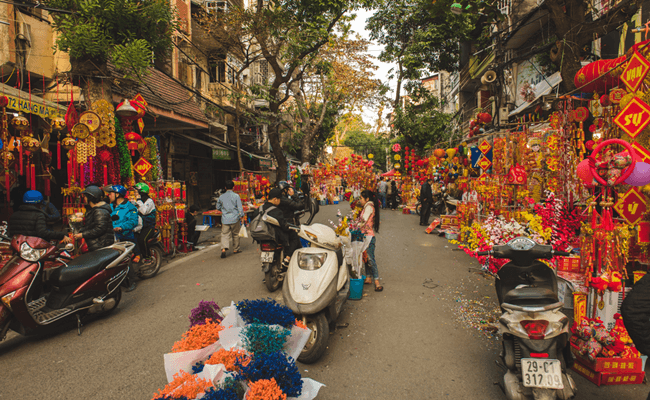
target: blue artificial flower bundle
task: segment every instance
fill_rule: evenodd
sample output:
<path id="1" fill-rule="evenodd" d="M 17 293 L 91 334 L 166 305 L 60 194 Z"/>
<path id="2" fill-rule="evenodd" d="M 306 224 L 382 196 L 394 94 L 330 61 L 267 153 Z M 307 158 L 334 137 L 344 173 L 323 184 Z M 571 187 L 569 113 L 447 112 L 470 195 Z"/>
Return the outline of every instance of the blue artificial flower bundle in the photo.
<path id="1" fill-rule="evenodd" d="M 262 379 L 269 379 L 274 378 L 283 393 L 290 397 L 298 397 L 302 392 L 302 379 L 294 360 L 281 352 L 275 352 L 270 354 L 261 353 L 254 355 L 251 361 L 247 364 L 237 363 L 243 377 L 250 382 L 255 382 Z"/>
<path id="2" fill-rule="evenodd" d="M 292 311 L 286 306 L 282 305 L 271 299 L 259 299 L 257 300 L 242 300 L 236 304 L 237 309 L 243 320 L 247 323 L 259 323 L 271 325 L 280 325 L 286 328 L 293 326 L 295 322 L 295 318 Z"/>

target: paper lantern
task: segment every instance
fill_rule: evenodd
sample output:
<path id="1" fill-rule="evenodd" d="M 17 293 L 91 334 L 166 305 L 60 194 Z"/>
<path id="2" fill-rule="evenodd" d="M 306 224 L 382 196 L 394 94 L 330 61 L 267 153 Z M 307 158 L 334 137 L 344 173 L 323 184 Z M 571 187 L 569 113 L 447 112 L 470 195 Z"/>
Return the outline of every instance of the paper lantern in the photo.
<path id="1" fill-rule="evenodd" d="M 131 155 L 135 157 L 135 151 L 138 150 L 138 145 L 139 143 L 142 139 L 140 135 L 135 132 L 132 131 L 125 134 L 125 140 L 127 141 L 128 149 L 131 150 Z"/>
<path id="2" fill-rule="evenodd" d="M 435 149 L 433 155 L 438 158 L 443 158 L 446 154 L 444 150 L 442 149 Z"/>
<path id="3" fill-rule="evenodd" d="M 602 95 L 599 100 L 601 105 L 601 106 L 606 107 L 611 106 L 612 103 L 608 95 L 604 94 L 606 95 Z"/>
<path id="4" fill-rule="evenodd" d="M 397 155 L 394 155 L 394 159 L 397 161 L 398 161 L 402 158 L 401 157 L 399 154 L 395 154 Z"/>
<path id="5" fill-rule="evenodd" d="M 23 141 L 23 149 L 28 152 L 33 153 L 37 152 L 41 150 L 40 143 L 38 140 L 32 137 L 26 137 Z"/>
<path id="6" fill-rule="evenodd" d="M 18 116 L 14 117 L 11 122 L 11 125 L 18 131 L 25 131 L 29 129 L 29 121 L 24 117 L 22 113 L 19 113 Z"/>
<path id="7" fill-rule="evenodd" d="M 625 181 L 625 183 L 634 186 L 643 186 L 650 183 L 650 164 L 643 162 L 636 162 L 634 169 L 630 175 Z"/>
<path id="8" fill-rule="evenodd" d="M 368 159 L 373 159 L 374 157 L 375 156 L 371 153 L 370 152 L 367 156 Z"/>
<path id="9" fill-rule="evenodd" d="M 477 117 L 478 118 L 480 123 L 487 124 L 489 124 L 492 120 L 492 116 L 488 113 L 479 113 Z"/>
<path id="10" fill-rule="evenodd" d="M 69 136 L 66 136 L 61 142 L 61 147 L 66 150 L 71 150 L 74 148 L 76 144 L 76 140 L 73 138 Z"/>
<path id="11" fill-rule="evenodd" d="M 599 60 L 588 64 L 579 70 L 574 79 L 574 83 L 582 92 L 597 93 L 603 93 L 610 89 L 620 85 L 620 78 L 611 74 L 611 71 L 619 64 L 625 61 L 626 56 L 621 56 L 621 57 L 614 59 Z"/>
<path id="12" fill-rule="evenodd" d="M 589 162 L 586 158 L 578 164 L 576 172 L 577 176 L 588 186 L 592 185 L 593 176 L 589 166 Z"/>

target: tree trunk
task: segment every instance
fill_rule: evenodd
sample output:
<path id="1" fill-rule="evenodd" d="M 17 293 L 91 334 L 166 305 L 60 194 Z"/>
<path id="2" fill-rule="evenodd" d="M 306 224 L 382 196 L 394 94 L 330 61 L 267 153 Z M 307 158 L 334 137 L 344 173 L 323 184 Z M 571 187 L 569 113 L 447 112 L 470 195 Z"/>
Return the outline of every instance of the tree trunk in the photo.
<path id="1" fill-rule="evenodd" d="M 279 181 L 286 180 L 287 172 L 287 161 L 282 148 L 279 135 L 279 121 L 277 121 L 278 117 L 276 117 L 276 121 L 273 121 L 269 128 L 269 132 L 268 134 L 273 153 L 274 156 L 278 165 L 276 172 L 276 182 Z"/>
<path id="2" fill-rule="evenodd" d="M 317 128 L 311 125 L 308 132 L 304 134 L 301 140 L 301 163 L 309 163 L 311 158 L 311 144 L 313 137 L 313 131 Z"/>
<path id="3" fill-rule="evenodd" d="M 581 68 L 581 64 L 579 56 L 580 52 L 580 48 L 574 44 L 575 45 L 569 45 L 567 41 L 567 44 L 562 46 L 563 50 L 563 59 L 561 63 L 562 88 L 564 92 L 569 92 L 576 89 L 574 81 L 576 75 Z"/>
<path id="4" fill-rule="evenodd" d="M 237 158 L 238 156 L 239 174 L 241 175 L 243 171 L 243 163 L 241 154 L 240 141 L 240 103 L 239 98 L 237 94 L 235 94 L 236 98 L 235 99 L 235 121 L 234 125 L 236 140 Z"/>
<path id="5" fill-rule="evenodd" d="M 106 64 L 99 64 L 91 60 L 84 59 L 82 60 L 71 60 L 71 71 L 72 76 L 91 76 L 80 81 L 84 83 L 77 82 L 81 87 L 88 110 L 94 102 L 102 99 L 107 101 L 111 104 L 113 104 L 111 85 L 111 79 L 95 78 L 92 76 L 109 76 Z"/>

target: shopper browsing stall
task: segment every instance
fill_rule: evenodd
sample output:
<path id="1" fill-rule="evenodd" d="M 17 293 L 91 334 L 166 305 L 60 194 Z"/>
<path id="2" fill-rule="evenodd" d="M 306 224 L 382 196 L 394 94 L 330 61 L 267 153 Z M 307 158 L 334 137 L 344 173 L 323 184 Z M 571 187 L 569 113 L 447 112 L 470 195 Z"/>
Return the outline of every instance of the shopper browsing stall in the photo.
<path id="1" fill-rule="evenodd" d="M 134 185 L 140 198 L 135 203 L 138 211 L 138 215 L 142 222 L 142 227 L 137 238 L 138 244 L 145 257 L 148 257 L 150 253 L 146 242 L 152 237 L 155 231 L 157 210 L 154 201 L 149 196 L 150 188 L 146 183 L 141 182 Z"/>
<path id="2" fill-rule="evenodd" d="M 243 209 L 240 196 L 232 191 L 235 185 L 233 181 L 226 181 L 226 187 L 227 191 L 219 197 L 217 204 L 217 209 L 222 212 L 221 223 L 222 221 L 221 242 L 222 249 L 221 258 L 226 258 L 226 251 L 229 250 L 231 238 L 233 243 L 233 254 L 241 253 L 239 232 L 241 228 L 241 221 L 244 216 Z"/>
<path id="3" fill-rule="evenodd" d="M 88 251 L 92 251 L 109 246 L 114 243 L 115 239 L 111 217 L 112 210 L 110 205 L 103 201 L 104 193 L 98 186 L 89 186 L 81 193 L 87 208 L 85 215 L 82 228 L 74 236 L 75 239 L 85 239 L 86 244 Z"/>
<path id="4" fill-rule="evenodd" d="M 375 193 L 369 190 L 363 190 L 358 203 L 363 207 L 358 219 L 363 234 L 372 238 L 366 251 L 368 258 L 367 266 L 369 267 L 368 276 L 364 283 L 369 285 L 372 281 L 370 275 L 371 272 L 375 285 L 375 291 L 382 291 L 383 287 L 380 283 L 379 278 L 378 269 L 375 257 L 375 250 L 376 242 L 375 233 L 379 232 L 380 220 L 379 202 Z"/>
<path id="5" fill-rule="evenodd" d="M 422 206 L 420 213 L 420 226 L 428 226 L 429 217 L 430 217 L 431 208 L 433 201 L 433 197 L 431 183 L 432 182 L 431 178 L 427 178 L 425 182 L 422 184 L 420 194 L 420 201 Z"/>
<path id="6" fill-rule="evenodd" d="M 21 235 L 38 237 L 47 240 L 63 240 L 68 244 L 71 240 L 62 232 L 55 232 L 48 229 L 46 224 L 47 216 L 45 212 L 40 209 L 40 205 L 44 199 L 42 195 L 39 191 L 30 190 L 25 193 L 23 197 L 23 205 L 20 206 L 17 211 L 12 214 L 9 220 L 9 231 L 12 236 L 17 235 Z"/>
<path id="7" fill-rule="evenodd" d="M 187 233 L 188 241 L 192 246 L 192 250 L 195 250 L 195 246 L 198 244 L 201 232 L 196 230 L 197 222 L 196 216 L 198 215 L 200 211 L 199 207 L 195 205 L 191 205 L 188 210 L 190 212 L 186 213 L 185 219 L 187 226 Z"/>

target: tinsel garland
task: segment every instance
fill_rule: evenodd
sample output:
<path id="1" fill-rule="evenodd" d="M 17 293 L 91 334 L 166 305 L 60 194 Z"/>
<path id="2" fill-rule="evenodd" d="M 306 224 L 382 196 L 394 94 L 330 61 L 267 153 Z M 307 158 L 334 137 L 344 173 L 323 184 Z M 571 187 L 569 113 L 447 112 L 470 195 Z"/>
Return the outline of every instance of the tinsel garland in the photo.
<path id="1" fill-rule="evenodd" d="M 116 146 L 115 146 L 118 150 L 119 156 L 120 176 L 123 182 L 125 182 L 133 178 L 133 172 L 131 166 L 131 158 L 121 125 L 117 117 L 115 117 L 115 130 Z"/>
<path id="2" fill-rule="evenodd" d="M 281 352 L 287 341 L 288 337 L 291 333 L 290 329 L 258 323 L 252 323 L 244 327 L 241 332 L 243 347 L 249 352 L 255 354 L 263 353 L 268 354 L 277 352 Z"/>
<path id="3" fill-rule="evenodd" d="M 190 323 L 190 328 L 196 325 L 204 325 L 207 318 L 220 324 L 223 318 L 220 311 L 220 307 L 213 301 L 200 301 L 198 306 L 196 308 L 192 309 L 189 317 Z"/>
<path id="4" fill-rule="evenodd" d="M 257 300 L 243 300 L 236 304 L 237 309 L 240 315 L 246 323 L 259 323 L 271 325 L 279 325 L 288 328 L 294 325 L 295 318 L 292 311 L 287 307 L 278 303 L 271 299 L 261 299 Z"/>
<path id="5" fill-rule="evenodd" d="M 157 138 L 153 137 L 148 137 L 144 139 L 147 144 L 147 149 L 144 156 L 147 161 L 151 163 L 152 167 L 150 171 L 146 175 L 146 180 L 150 182 L 158 180 L 161 176 L 160 171 L 162 170 L 158 144 Z"/>
<path id="6" fill-rule="evenodd" d="M 254 382 L 263 379 L 268 379 L 275 378 L 279 386 L 286 395 L 290 397 L 298 397 L 302 392 L 302 379 L 294 360 L 281 352 L 277 352 L 269 354 L 260 353 L 254 356 L 251 362 L 247 365 L 239 365 L 243 376 L 249 381 Z"/>

